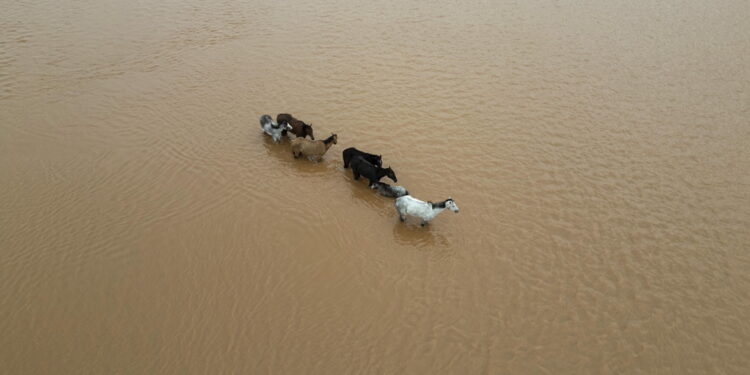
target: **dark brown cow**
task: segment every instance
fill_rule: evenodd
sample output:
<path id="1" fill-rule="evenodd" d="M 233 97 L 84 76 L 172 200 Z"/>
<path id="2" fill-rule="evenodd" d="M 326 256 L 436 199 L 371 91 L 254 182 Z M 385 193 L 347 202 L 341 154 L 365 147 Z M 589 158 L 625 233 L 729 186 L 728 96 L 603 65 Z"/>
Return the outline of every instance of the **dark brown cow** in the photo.
<path id="1" fill-rule="evenodd" d="M 298 137 L 306 137 L 308 134 L 312 140 L 314 140 L 313 131 L 311 124 L 307 124 L 302 121 L 295 118 L 292 115 L 283 113 L 277 115 L 277 123 L 281 125 L 283 123 L 289 124 L 293 128 L 289 131 L 294 134 Z M 286 130 L 283 134 L 286 135 Z"/>

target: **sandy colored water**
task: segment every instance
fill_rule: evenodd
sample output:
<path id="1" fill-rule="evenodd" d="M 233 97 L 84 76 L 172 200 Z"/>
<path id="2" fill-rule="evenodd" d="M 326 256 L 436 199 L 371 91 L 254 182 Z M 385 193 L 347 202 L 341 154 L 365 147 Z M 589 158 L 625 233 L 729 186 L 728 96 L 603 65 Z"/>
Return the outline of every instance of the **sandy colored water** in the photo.
<path id="1" fill-rule="evenodd" d="M 482 1 L 176 1 L 0 1 L 0 374 L 166 374 L 170 373 L 317 374 L 582 374 L 586 373 L 745 374 L 750 371 L 750 31 L 748 1 Z M 429 201 L 454 197 L 462 212 L 443 212 L 426 228 L 399 222 L 391 199 L 376 195 L 342 167 L 341 150 L 351 146 L 381 154 L 413 196 Z M 339 140 L 320 164 L 292 159 L 288 140 L 276 146 L 260 131 L 258 116 L 288 112 L 312 124 L 319 139 L 336 132 Z"/>

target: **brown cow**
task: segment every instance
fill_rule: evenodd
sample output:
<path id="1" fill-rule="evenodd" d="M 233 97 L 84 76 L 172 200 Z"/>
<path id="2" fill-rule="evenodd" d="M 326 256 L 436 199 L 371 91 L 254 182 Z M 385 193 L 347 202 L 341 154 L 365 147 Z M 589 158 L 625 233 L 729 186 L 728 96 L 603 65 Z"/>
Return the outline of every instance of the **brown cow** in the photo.
<path id="1" fill-rule="evenodd" d="M 333 134 L 329 137 L 321 142 L 320 140 L 314 141 L 308 140 L 304 138 L 297 138 L 291 141 L 291 147 L 294 158 L 298 158 L 304 156 L 313 161 L 320 161 L 326 152 L 333 144 L 337 144 L 337 134 Z"/>

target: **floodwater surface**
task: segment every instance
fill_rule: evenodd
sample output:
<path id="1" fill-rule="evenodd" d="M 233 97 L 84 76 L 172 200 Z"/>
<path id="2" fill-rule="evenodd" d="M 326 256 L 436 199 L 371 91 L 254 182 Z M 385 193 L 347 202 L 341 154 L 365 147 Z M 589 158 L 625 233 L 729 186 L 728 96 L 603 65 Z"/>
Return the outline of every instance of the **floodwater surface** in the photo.
<path id="1" fill-rule="evenodd" d="M 750 21 L 750 3 L 743 0 L 695 1 L 338 1 L 285 0 L 275 1 L 170 0 L 162 1 L 0 1 L 0 374 L 368 373 L 423 374 L 746 373 L 750 372 Z M 412 195 L 423 200 L 455 199 L 461 213 L 443 212 L 427 227 L 399 221 L 391 199 L 377 195 L 342 166 L 341 150 L 352 146 L 381 155 Z M 288 112 L 313 125 L 318 139 L 337 133 L 338 141 L 318 164 L 292 158 L 289 141 L 274 145 L 260 130 L 259 115 Z"/>

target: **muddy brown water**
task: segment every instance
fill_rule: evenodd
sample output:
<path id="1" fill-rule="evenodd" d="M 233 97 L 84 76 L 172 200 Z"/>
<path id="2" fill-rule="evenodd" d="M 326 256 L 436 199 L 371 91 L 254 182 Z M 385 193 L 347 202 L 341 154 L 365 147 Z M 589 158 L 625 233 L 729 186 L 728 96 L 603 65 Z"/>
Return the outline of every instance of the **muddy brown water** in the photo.
<path id="1" fill-rule="evenodd" d="M 0 374 L 226 373 L 327 374 L 380 373 L 428 374 L 743 373 L 750 371 L 750 224 L 750 4 L 746 1 L 521 2 L 385 1 L 69 1 L 1 1 L 0 34 Z M 454 197 L 462 212 L 444 212 L 428 227 L 399 223 L 392 200 L 376 195 L 342 167 L 341 150 L 353 146 L 380 154 L 414 196 L 428 201 Z M 312 124 L 319 139 L 336 131 L 339 141 L 319 164 L 292 159 L 288 141 L 276 146 L 260 131 L 258 116 L 288 112 Z"/>

